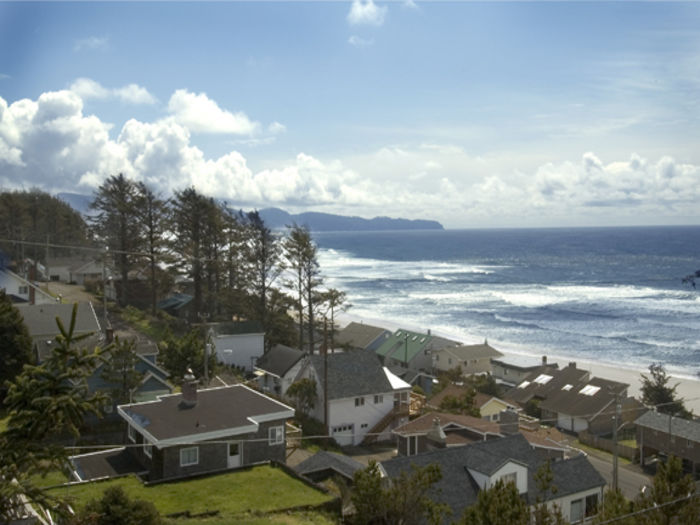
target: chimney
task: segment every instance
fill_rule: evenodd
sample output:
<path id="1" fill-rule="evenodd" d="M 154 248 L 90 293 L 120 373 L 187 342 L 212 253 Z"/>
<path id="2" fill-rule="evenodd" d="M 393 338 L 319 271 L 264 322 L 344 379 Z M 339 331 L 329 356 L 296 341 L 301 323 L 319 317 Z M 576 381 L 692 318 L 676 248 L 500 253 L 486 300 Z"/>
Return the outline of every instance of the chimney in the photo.
<path id="1" fill-rule="evenodd" d="M 519 431 L 519 417 L 518 413 L 513 410 L 507 409 L 500 412 L 499 417 L 499 432 L 504 435 L 508 435 L 517 434 Z"/>
<path id="2" fill-rule="evenodd" d="M 568 366 L 574 369 L 576 368 L 576 362 L 572 362 L 574 361 L 570 362 L 569 362 Z"/>
<path id="3" fill-rule="evenodd" d="M 429 448 L 446 448 L 446 436 L 440 425 L 440 420 L 436 417 L 433 421 L 433 425 L 430 431 L 426 434 L 427 443 Z"/>
<path id="4" fill-rule="evenodd" d="M 548 356 L 544 355 L 542 357 L 542 365 L 545 366 L 547 365 L 547 357 Z"/>
<path id="5" fill-rule="evenodd" d="M 195 406 L 197 402 L 197 386 L 198 382 L 195 378 L 191 369 L 192 368 L 188 368 L 187 372 L 183 379 L 182 389 L 182 398 L 180 404 L 181 408 L 191 408 Z"/>

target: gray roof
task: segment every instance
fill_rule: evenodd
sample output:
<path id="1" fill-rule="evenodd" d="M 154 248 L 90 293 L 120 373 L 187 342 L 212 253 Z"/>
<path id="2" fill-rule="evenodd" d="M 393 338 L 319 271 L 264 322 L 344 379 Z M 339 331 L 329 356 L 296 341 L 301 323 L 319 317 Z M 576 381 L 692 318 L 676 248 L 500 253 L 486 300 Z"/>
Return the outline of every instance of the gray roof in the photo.
<path id="1" fill-rule="evenodd" d="M 471 345 L 461 345 L 453 347 L 444 347 L 439 351 L 449 353 L 458 359 L 464 361 L 472 359 L 477 359 L 501 357 L 503 354 L 492 347 L 487 343 Z"/>
<path id="2" fill-rule="evenodd" d="M 569 363 L 569 365 L 559 370 L 550 367 L 544 370 L 539 369 L 526 376 L 525 380 L 507 393 L 506 397 L 523 405 L 533 398 L 547 399 L 552 393 L 559 392 L 566 384 L 576 385 L 588 379 L 590 375 L 588 371 L 577 368 L 575 363 Z M 544 374 L 552 377 L 546 382 L 538 383 L 535 379 Z"/>
<path id="3" fill-rule="evenodd" d="M 120 405 L 118 409 L 120 415 L 129 421 L 133 426 L 146 432 L 158 441 L 186 438 L 194 441 L 212 439 L 212 433 L 217 433 L 221 435 L 243 433 L 243 429 L 250 428 L 258 418 L 262 418 L 269 422 L 271 418 L 282 421 L 293 416 L 293 409 L 271 398 L 242 385 L 235 385 L 226 387 L 208 389 L 197 392 L 197 403 L 190 407 L 182 405 L 182 394 L 177 394 L 161 396 L 157 401 Z"/>
<path id="4" fill-rule="evenodd" d="M 671 416 L 671 431 L 674 436 L 680 437 L 695 442 L 700 442 L 700 421 L 690 420 Z M 662 432 L 668 435 L 669 429 L 669 415 L 652 410 L 648 410 L 635 421 L 636 425 L 641 426 Z"/>
<path id="5" fill-rule="evenodd" d="M 390 336 L 391 332 L 383 328 L 369 325 L 362 323 L 352 322 L 339 331 L 335 338 L 336 344 L 340 346 L 347 345 L 357 348 L 366 349 L 379 338 L 386 334 Z"/>
<path id="6" fill-rule="evenodd" d="M 327 473 L 329 474 L 336 473 L 350 480 L 352 480 L 356 471 L 365 467 L 363 464 L 345 455 L 324 451 L 319 452 L 295 466 L 294 470 L 300 474 L 309 476 L 314 474 Z"/>
<path id="7" fill-rule="evenodd" d="M 328 393 L 329 399 L 338 399 L 373 394 L 391 392 L 393 389 L 376 354 L 370 351 L 359 350 L 346 352 L 328 354 Z M 319 380 L 319 390 L 323 391 L 324 386 L 323 365 L 323 356 L 315 354 L 310 359 Z"/>
<path id="8" fill-rule="evenodd" d="M 17 306 L 32 337 L 45 336 L 54 336 L 60 334 L 55 318 L 60 318 L 65 328 L 69 328 L 73 308 L 73 304 L 57 304 L 29 305 L 21 305 Z M 100 326 L 92 304 L 88 302 L 79 302 L 74 333 L 80 334 L 100 331 Z"/>
<path id="9" fill-rule="evenodd" d="M 501 438 L 477 442 L 466 446 L 450 447 L 408 457 L 397 457 L 380 464 L 389 477 L 396 477 L 403 471 L 407 471 L 414 465 L 421 467 L 431 464 L 437 464 L 441 467 L 442 477 L 432 488 L 432 497 L 435 501 L 447 503 L 453 511 L 453 516 L 460 516 L 465 508 L 476 502 L 479 488 L 467 469 L 493 475 L 507 461 L 513 461 L 526 466 L 528 470 L 528 491 L 526 499 L 528 504 L 534 504 L 538 495 L 534 475 L 543 462 L 521 433 Z M 605 481 L 584 455 L 570 460 L 562 460 L 551 463 L 554 484 L 558 490 L 555 498 L 593 488 L 605 486 Z"/>
<path id="10" fill-rule="evenodd" d="M 303 357 L 304 352 L 281 344 L 277 344 L 257 360 L 256 368 L 279 377 L 283 377 L 285 373 Z"/>
<path id="11" fill-rule="evenodd" d="M 611 417 L 614 412 L 615 393 L 624 394 L 630 385 L 623 383 L 594 377 L 589 380 L 575 383 L 562 385 L 558 390 L 550 390 L 546 399 L 541 402 L 540 407 L 551 412 L 559 413 L 591 420 L 603 410 L 610 406 Z M 580 392 L 590 385 L 599 389 L 590 396 Z M 569 389 L 564 390 L 568 385 Z"/>

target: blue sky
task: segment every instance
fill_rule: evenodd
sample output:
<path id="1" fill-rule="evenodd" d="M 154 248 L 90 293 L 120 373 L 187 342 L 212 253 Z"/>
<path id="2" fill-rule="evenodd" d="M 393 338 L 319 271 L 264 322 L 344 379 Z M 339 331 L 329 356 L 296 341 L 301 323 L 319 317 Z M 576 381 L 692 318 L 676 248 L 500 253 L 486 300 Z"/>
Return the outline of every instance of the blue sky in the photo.
<path id="1" fill-rule="evenodd" d="M 206 194 L 233 200 L 245 208 L 277 206 L 293 211 L 314 210 L 371 217 L 381 215 L 436 219 L 451 227 L 665 224 L 698 224 L 700 213 L 700 3 L 576 2 L 361 2 L 74 3 L 0 3 L 0 185 L 5 188 L 41 187 L 50 191 L 91 192 L 106 177 L 120 171 L 167 195 L 192 184 Z"/>

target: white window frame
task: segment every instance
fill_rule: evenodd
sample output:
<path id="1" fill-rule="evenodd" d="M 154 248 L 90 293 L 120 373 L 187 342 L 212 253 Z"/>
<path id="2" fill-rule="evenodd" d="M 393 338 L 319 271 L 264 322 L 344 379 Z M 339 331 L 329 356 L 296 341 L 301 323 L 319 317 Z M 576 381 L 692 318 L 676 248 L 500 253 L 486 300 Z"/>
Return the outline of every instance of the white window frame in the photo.
<path id="1" fill-rule="evenodd" d="M 146 456 L 150 458 L 152 458 L 152 451 L 153 445 L 148 442 L 144 442 L 143 447 L 143 451 Z"/>
<path id="2" fill-rule="evenodd" d="M 29 293 L 29 286 L 25 285 L 21 285 L 19 286 L 18 287 L 18 295 L 28 295 Z"/>
<path id="3" fill-rule="evenodd" d="M 356 398 L 355 399 L 355 407 L 357 407 L 364 406 L 365 402 L 364 397 L 358 397 Z"/>
<path id="4" fill-rule="evenodd" d="M 284 443 L 284 426 L 277 426 L 268 428 L 268 445 L 278 445 Z"/>
<path id="5" fill-rule="evenodd" d="M 128 437 L 130 441 L 135 443 L 136 441 L 136 432 L 133 426 L 129 424 L 127 434 L 128 432 Z"/>
<path id="6" fill-rule="evenodd" d="M 199 464 L 199 451 L 198 446 L 189 447 L 180 449 L 180 467 L 195 465 Z M 194 451 L 194 460 L 192 461 L 185 462 L 185 458 L 184 455 L 192 452 L 190 451 Z"/>
<path id="7" fill-rule="evenodd" d="M 381 394 L 377 395 L 374 395 L 374 404 L 379 404 L 383 403 L 383 395 Z"/>

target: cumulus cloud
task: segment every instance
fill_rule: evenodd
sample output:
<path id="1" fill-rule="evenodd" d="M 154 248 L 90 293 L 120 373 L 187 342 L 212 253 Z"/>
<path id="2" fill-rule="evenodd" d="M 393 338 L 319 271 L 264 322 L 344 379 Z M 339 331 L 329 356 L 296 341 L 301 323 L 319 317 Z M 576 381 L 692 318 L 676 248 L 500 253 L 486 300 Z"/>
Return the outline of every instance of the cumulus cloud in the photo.
<path id="1" fill-rule="evenodd" d="M 77 39 L 74 43 L 74 51 L 93 50 L 103 49 L 107 48 L 108 44 L 108 38 L 106 37 L 92 36 L 80 39 Z"/>
<path id="2" fill-rule="evenodd" d="M 374 40 L 370 38 L 368 39 L 363 38 L 356 35 L 351 35 L 348 40 L 348 43 L 358 48 L 362 48 L 371 46 L 374 44 Z"/>
<path id="3" fill-rule="evenodd" d="M 353 0 L 350 10 L 347 16 L 348 22 L 352 25 L 368 25 L 379 26 L 383 25 L 388 8 L 385 6 L 380 7 L 375 4 L 373 0 Z"/>
<path id="4" fill-rule="evenodd" d="M 202 133 L 249 135 L 256 133 L 259 129 L 259 123 L 250 120 L 243 112 L 233 113 L 220 108 L 216 102 L 203 93 L 196 94 L 180 88 L 171 97 L 168 104 L 168 109 L 175 121 L 185 126 L 192 131 Z"/>
<path id="5" fill-rule="evenodd" d="M 104 87 L 94 80 L 87 78 L 78 78 L 70 85 L 70 90 L 80 96 L 83 100 L 92 99 L 101 99 L 116 98 L 126 103 L 135 104 L 154 104 L 157 100 L 145 88 L 133 83 L 120 88 L 109 89 Z"/>
<path id="6" fill-rule="evenodd" d="M 285 125 L 275 121 L 268 126 L 268 130 L 271 134 L 275 135 L 283 133 L 285 133 L 287 129 Z"/>
<path id="7" fill-rule="evenodd" d="M 277 162 L 260 171 L 254 171 L 240 152 L 230 151 L 218 157 L 207 157 L 195 143 L 189 126 L 171 116 L 150 123 L 131 118 L 117 131 L 94 115 L 84 115 L 83 98 L 71 89 L 44 93 L 35 100 L 23 99 L 9 104 L 0 97 L 0 186 L 6 188 L 41 187 L 51 191 L 75 191 L 90 193 L 110 175 L 120 172 L 167 195 L 192 185 L 206 195 L 230 199 L 245 207 L 281 206 L 292 211 L 310 209 L 365 216 L 383 215 L 438 219 L 448 226 L 493 226 L 575 224 L 661 223 L 698 216 L 697 203 L 700 199 L 700 166 L 664 157 L 653 160 L 634 154 L 625 159 L 606 160 L 592 152 L 583 153 L 578 160 L 544 163 L 531 169 L 521 170 L 512 154 L 479 157 L 451 144 L 391 145 L 363 155 L 339 159 L 321 159 L 305 151 L 287 160 Z M 284 126 L 273 121 L 266 131 L 282 133 Z"/>

